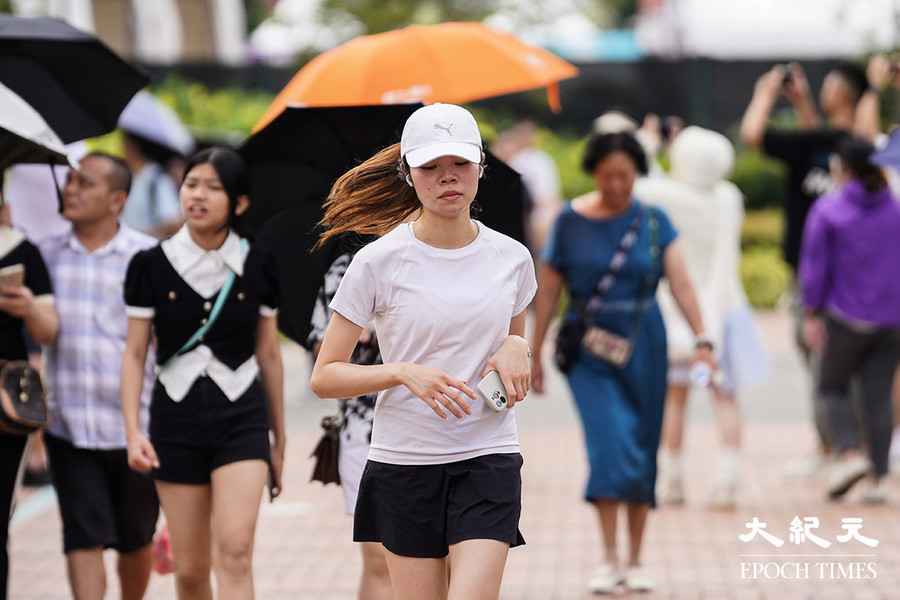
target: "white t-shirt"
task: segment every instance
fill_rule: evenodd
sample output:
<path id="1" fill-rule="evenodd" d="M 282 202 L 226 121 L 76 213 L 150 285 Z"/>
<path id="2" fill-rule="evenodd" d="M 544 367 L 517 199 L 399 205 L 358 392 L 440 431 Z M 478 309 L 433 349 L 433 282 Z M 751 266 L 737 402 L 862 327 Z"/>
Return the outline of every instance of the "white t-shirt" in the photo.
<path id="1" fill-rule="evenodd" d="M 527 308 L 538 289 L 530 251 L 516 241 L 477 222 L 479 233 L 474 241 L 460 249 L 438 249 L 416 239 L 409 223 L 404 223 L 356 253 L 330 306 L 335 311 L 363 328 L 373 320 L 384 363 L 408 362 L 440 369 L 462 380 L 475 390 L 486 361 L 497 351 L 508 335 L 510 320 Z M 485 405 L 481 397 L 469 401 L 473 412 L 460 420 L 450 414 L 444 421 L 403 385 L 380 392 L 376 406 L 369 460 L 404 465 L 443 464 L 495 453 L 515 453 L 519 451 L 515 409 L 496 412 Z"/>

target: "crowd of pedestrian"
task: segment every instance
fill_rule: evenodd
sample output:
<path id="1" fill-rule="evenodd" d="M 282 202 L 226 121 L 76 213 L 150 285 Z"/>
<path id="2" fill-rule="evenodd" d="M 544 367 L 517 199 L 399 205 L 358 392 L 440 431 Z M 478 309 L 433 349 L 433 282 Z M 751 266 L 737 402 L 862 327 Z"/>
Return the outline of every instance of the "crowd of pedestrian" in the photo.
<path id="1" fill-rule="evenodd" d="M 487 160 L 477 121 L 461 106 L 437 103 L 418 109 L 405 121 L 400 142 L 383 149 L 335 180 L 325 204 L 318 245 L 342 242 L 318 289 L 306 345 L 316 358 L 309 386 L 319 397 L 339 399 L 337 471 L 363 557 L 360 600 L 497 598 L 509 550 L 523 545 L 521 457 L 514 407 L 546 386 L 542 350 L 548 344 L 571 389 L 583 430 L 589 473 L 583 497 L 595 509 L 602 552 L 588 586 L 593 593 L 654 590 L 656 580 L 640 559 L 652 507 L 686 501 L 682 457 L 688 396 L 694 388 L 710 389 L 721 443 L 710 505 L 730 510 L 740 502 L 742 427 L 739 392 L 766 377 L 766 356 L 738 275 L 744 198 L 728 179 L 735 149 L 724 135 L 695 126 L 666 128 L 652 115 L 641 126 L 622 112 L 601 115 L 587 141 L 581 165 L 595 189 L 563 204 L 553 163 L 534 146 L 534 124 L 521 122 L 494 145 L 522 175 L 532 204 L 529 248 L 476 219 L 471 210 Z M 236 151 L 218 146 L 183 157 L 165 153 L 153 142 L 128 133 L 124 158 L 90 151 L 65 176 L 57 208 L 67 227 L 32 242 L 4 216 L 0 225 L 0 268 L 20 265 L 25 277 L 0 289 L 0 360 L 28 360 L 29 342 L 43 346 L 49 418 L 43 435 L 63 528 L 63 549 L 73 598 L 101 600 L 108 587 L 102 552 L 115 549 L 122 598 L 142 599 L 151 576 L 153 539 L 164 523 L 174 558 L 176 595 L 180 600 L 213 598 L 212 574 L 221 598 L 253 598 L 253 541 L 262 495 L 279 496 L 285 464 L 284 370 L 277 321 L 283 287 L 270 248 L 252 242 L 242 223 L 251 205 L 248 167 Z M 787 164 L 784 257 L 794 273 L 797 338 L 812 376 L 819 462 L 828 462 L 828 496 L 839 499 L 861 480 L 869 480 L 863 501 L 884 503 L 893 430 L 892 386 L 900 357 L 900 207 L 884 168 L 900 166 L 897 136 L 879 151 L 876 92 L 894 82 L 881 56 L 866 71 L 847 63 L 828 73 L 819 99 L 828 125 L 823 126 L 800 66 L 777 66 L 760 78 L 741 125 L 742 141 Z M 27 437 L 0 433 L 0 503 L 10 510 Z M 796 110 L 798 130 L 769 128 L 769 115 L 782 93 Z M 3 527 L 0 586 L 5 596 L 8 561 Z M 618 540 L 620 513 L 627 519 L 628 550 Z M 552 325 L 564 291 L 568 302 L 557 326 Z"/>

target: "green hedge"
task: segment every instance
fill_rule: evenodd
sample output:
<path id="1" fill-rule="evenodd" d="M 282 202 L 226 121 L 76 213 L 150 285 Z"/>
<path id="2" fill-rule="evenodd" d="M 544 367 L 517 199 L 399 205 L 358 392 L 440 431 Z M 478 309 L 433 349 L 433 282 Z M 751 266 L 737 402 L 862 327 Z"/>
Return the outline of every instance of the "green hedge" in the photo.
<path id="1" fill-rule="evenodd" d="M 783 206 L 785 199 L 785 169 L 781 163 L 767 158 L 757 151 L 751 150 L 740 150 L 736 157 L 734 169 L 730 179 L 739 187 L 744 195 L 747 208 L 751 210 Z"/>
<path id="2" fill-rule="evenodd" d="M 741 276 L 745 291 L 752 306 L 756 308 L 769 309 L 774 308 L 789 288 L 791 277 L 789 268 L 781 257 L 781 250 L 777 247 L 757 246 L 744 251 L 741 260 Z"/>

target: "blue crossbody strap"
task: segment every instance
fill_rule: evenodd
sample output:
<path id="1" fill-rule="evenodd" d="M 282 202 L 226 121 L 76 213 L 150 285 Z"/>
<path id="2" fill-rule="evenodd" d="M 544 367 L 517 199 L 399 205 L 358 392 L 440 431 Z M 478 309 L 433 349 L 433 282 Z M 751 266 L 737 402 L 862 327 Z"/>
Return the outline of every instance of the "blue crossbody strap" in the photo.
<path id="1" fill-rule="evenodd" d="M 230 271 L 219 293 L 206 323 L 197 330 L 174 356 L 182 355 L 192 349 L 199 343 L 214 324 L 218 318 L 230 293 L 236 278 L 236 274 L 232 271 Z M 240 243 L 241 252 L 245 255 L 248 245 L 247 241 L 242 239 Z"/>

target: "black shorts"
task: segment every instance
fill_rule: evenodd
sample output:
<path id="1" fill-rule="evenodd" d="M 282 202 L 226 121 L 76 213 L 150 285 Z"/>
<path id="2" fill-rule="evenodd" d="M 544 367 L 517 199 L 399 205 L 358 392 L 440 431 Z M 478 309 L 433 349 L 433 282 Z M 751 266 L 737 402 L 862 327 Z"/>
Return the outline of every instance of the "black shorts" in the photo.
<path id="1" fill-rule="evenodd" d="M 147 476 L 129 469 L 126 449 L 100 450 L 79 448 L 64 439 L 45 433 L 45 440 L 63 525 L 64 552 L 101 548 L 112 548 L 124 554 L 139 550 L 151 543 L 159 513 L 159 505 L 153 481 Z"/>
<path id="2" fill-rule="evenodd" d="M 394 554 L 420 558 L 441 558 L 447 556 L 451 545 L 470 539 L 489 539 L 501 541 L 515 547 L 526 543 L 518 528 L 521 509 L 521 477 L 522 455 L 516 454 L 492 454 L 452 463 L 432 465 L 393 465 L 369 460 L 363 473 L 354 518 L 354 542 L 378 542 Z"/>
<path id="3" fill-rule="evenodd" d="M 268 433 L 269 429 L 265 396 L 259 381 L 255 381 L 246 392 L 235 401 L 231 401 L 210 378 L 205 376 L 198 379 L 180 402 L 173 402 L 160 383 L 156 384 L 150 409 L 149 434 L 161 466 L 151 473 L 155 480 L 173 483 L 204 485 L 210 483 L 212 471 L 227 464 L 247 460 L 262 460 L 268 464 L 271 458 Z"/>

